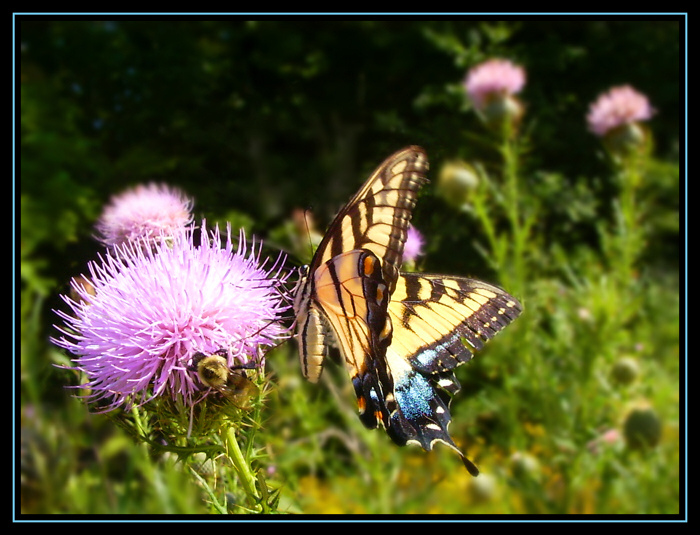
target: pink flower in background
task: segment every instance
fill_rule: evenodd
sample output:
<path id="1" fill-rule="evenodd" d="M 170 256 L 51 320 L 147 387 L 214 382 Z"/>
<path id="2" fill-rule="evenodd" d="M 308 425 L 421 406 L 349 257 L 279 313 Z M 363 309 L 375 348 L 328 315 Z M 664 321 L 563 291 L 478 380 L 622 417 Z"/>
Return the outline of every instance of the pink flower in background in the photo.
<path id="1" fill-rule="evenodd" d="M 222 246 L 218 228 L 208 235 L 202 222 L 201 245 L 194 245 L 195 232 L 192 227 L 165 240 L 155 240 L 152 249 L 130 243 L 117 247 L 117 256 L 107 255 L 99 261 L 89 264 L 89 289 L 77 282 L 72 283 L 78 299 L 62 296 L 72 313 L 56 312 L 65 324 L 57 327 L 63 335 L 51 341 L 74 354 L 76 367 L 87 375 L 87 383 L 80 386 L 92 390 L 89 399 L 102 402 L 101 411 L 144 403 L 160 395 L 181 396 L 189 403 L 199 389 L 189 368 L 192 358 L 197 352 L 212 353 L 225 348 L 230 365 L 246 363 L 259 357 L 261 348 L 272 346 L 287 332 L 279 321 L 289 307 L 283 284 L 286 278 L 279 273 L 283 257 L 268 268 L 254 244 L 248 252 L 243 232 L 236 249 L 232 243 L 229 228 L 227 238 Z"/>
<path id="2" fill-rule="evenodd" d="M 611 130 L 621 126 L 651 118 L 655 111 L 650 105 L 647 97 L 628 85 L 611 88 L 607 93 L 601 94 L 595 102 L 590 105 L 587 121 L 589 129 L 599 136 L 603 136 Z"/>
<path id="3" fill-rule="evenodd" d="M 492 59 L 471 68 L 464 83 L 468 95 L 473 102 L 476 109 L 481 111 L 493 99 L 499 99 L 516 94 L 524 87 L 526 78 L 524 69 L 507 60 L 499 59 Z"/>
<path id="4" fill-rule="evenodd" d="M 192 221 L 192 201 L 179 190 L 162 184 L 139 185 L 113 197 L 95 226 L 100 234 L 99 239 L 109 247 L 143 239 L 150 240 L 163 235 L 170 236 L 185 229 Z"/>
<path id="5" fill-rule="evenodd" d="M 606 431 L 587 443 L 587 447 L 591 453 L 596 454 L 600 453 L 605 448 L 615 446 L 621 442 L 622 436 L 619 430 L 613 428 Z"/>
<path id="6" fill-rule="evenodd" d="M 423 254 L 422 248 L 424 244 L 424 239 L 418 230 L 413 225 L 409 225 L 403 255 L 403 262 L 415 262 L 416 259 Z"/>

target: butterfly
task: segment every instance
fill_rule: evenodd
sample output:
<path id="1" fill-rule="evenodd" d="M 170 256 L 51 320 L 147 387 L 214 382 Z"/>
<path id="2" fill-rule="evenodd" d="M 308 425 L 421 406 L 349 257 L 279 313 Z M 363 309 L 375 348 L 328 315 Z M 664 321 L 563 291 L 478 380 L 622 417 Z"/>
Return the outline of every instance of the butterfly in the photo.
<path id="1" fill-rule="evenodd" d="M 447 431 L 450 421 L 449 400 L 461 388 L 453 369 L 465 362 L 491 338 L 516 318 L 523 310 L 519 301 L 498 287 L 474 279 L 417 273 L 400 273 L 402 257 L 409 224 L 420 187 L 427 182 L 428 158 L 422 147 L 409 146 L 387 158 L 372 174 L 331 223 L 310 264 L 301 270 L 294 296 L 296 331 L 302 373 L 311 382 L 319 381 L 329 345 L 337 345 L 350 376 L 358 402 L 360 419 L 367 428 L 376 428 L 380 423 L 397 445 L 416 444 L 428 452 L 439 441 L 457 452 L 468 471 L 476 477 L 478 469 L 455 444 Z"/>

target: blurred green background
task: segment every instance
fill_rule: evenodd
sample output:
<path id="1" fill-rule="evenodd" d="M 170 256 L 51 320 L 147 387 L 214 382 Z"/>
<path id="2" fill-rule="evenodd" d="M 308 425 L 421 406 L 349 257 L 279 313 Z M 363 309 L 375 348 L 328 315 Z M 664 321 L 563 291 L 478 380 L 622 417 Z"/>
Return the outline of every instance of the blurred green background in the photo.
<path id="1" fill-rule="evenodd" d="M 274 383 L 260 445 L 269 455 L 268 473 L 282 488 L 282 510 L 307 513 L 678 513 L 682 500 L 681 437 L 679 269 L 681 252 L 679 163 L 681 118 L 681 28 L 678 21 L 381 21 L 163 21 L 45 21 L 29 18 L 18 20 L 16 48 L 19 109 L 18 250 L 21 268 L 17 305 L 19 361 L 20 503 L 22 513 L 208 513 L 203 489 L 171 460 L 152 457 L 103 416 L 93 415 L 64 388 L 75 377 L 51 365 L 67 359 L 49 340 L 67 285 L 99 251 L 92 226 L 111 195 L 139 182 L 162 181 L 179 187 L 195 199 L 195 218 L 243 226 L 270 246 L 283 245 L 293 210 L 311 208 L 321 230 L 379 162 L 406 144 L 423 145 L 431 160 L 430 186 L 424 188 L 413 219 L 428 241 L 423 270 L 472 276 L 504 284 L 503 266 L 491 266 L 479 252 L 485 231 L 470 214 L 452 210 L 434 191 L 439 171 L 448 160 L 475 161 L 497 177 L 500 157 L 465 97 L 462 82 L 469 67 L 492 57 L 506 57 L 527 69 L 527 84 L 520 97 L 526 106 L 519 177 L 523 208 L 538 206 L 526 256 L 527 286 L 506 288 L 525 303 L 525 314 L 458 375 L 464 387 L 454 400 L 451 434 L 481 466 L 482 476 L 471 480 L 446 447 L 425 455 L 419 448 L 396 448 L 383 432 L 362 429 L 344 369 L 331 369 L 324 385 L 307 385 L 301 376 L 291 341 L 268 355 Z M 635 253 L 633 276 L 624 281 L 602 236 L 613 227 L 619 189 L 597 138 L 586 130 L 587 107 L 603 90 L 627 83 L 648 96 L 657 113 L 649 123 L 656 144 L 638 196 L 643 243 Z M 630 414 L 640 414 L 659 435 L 641 448 L 624 440 Z M 633 379 L 621 381 L 613 371 L 627 363 Z"/>

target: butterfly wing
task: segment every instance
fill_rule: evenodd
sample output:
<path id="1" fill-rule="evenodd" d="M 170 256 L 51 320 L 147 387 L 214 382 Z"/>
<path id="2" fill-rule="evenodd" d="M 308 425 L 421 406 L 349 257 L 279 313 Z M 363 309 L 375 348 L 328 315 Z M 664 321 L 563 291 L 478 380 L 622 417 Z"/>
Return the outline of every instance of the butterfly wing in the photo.
<path id="1" fill-rule="evenodd" d="M 333 221 L 319 246 L 307 271 L 301 275 L 295 294 L 295 310 L 297 318 L 297 339 L 299 344 L 301 365 L 304 376 L 311 381 L 317 381 L 323 368 L 327 335 L 330 331 L 336 338 L 355 339 L 346 343 L 343 352 L 347 365 L 351 368 L 360 365 L 362 351 L 369 349 L 370 334 L 362 326 L 338 332 L 334 327 L 340 327 L 337 312 L 344 318 L 347 310 L 355 310 L 361 306 L 362 279 L 360 275 L 366 267 L 358 265 L 358 255 L 342 256 L 349 252 L 363 250 L 370 252 L 379 262 L 371 280 L 381 277 L 388 295 L 393 292 L 398 276 L 409 223 L 419 188 L 427 181 L 425 177 L 428 167 L 427 155 L 421 147 L 412 146 L 399 151 L 388 158 L 375 170 L 360 189 L 338 214 Z M 345 287 L 333 292 L 338 283 L 333 278 L 339 272 L 354 271 L 354 277 L 347 277 L 343 283 Z M 352 312 L 350 318 L 362 318 L 361 314 Z M 344 321 L 343 328 L 348 329 L 352 321 Z"/>
<path id="2" fill-rule="evenodd" d="M 479 472 L 455 445 L 447 431 L 451 416 L 449 410 L 449 397 L 459 390 L 460 386 L 453 372 L 454 368 L 471 359 L 474 353 L 521 313 L 522 307 L 517 300 L 499 288 L 477 280 L 442 276 L 403 273 L 387 308 L 393 327 L 392 341 L 386 352 L 387 373 L 391 378 L 396 407 L 391 413 L 387 432 L 397 444 L 415 443 L 429 451 L 436 442 L 445 443 L 459 453 L 465 465 L 474 476 Z"/>
<path id="3" fill-rule="evenodd" d="M 380 261 L 384 279 L 392 293 L 398 277 L 408 228 L 418 191 L 427 180 L 425 176 L 428 169 L 427 155 L 421 147 L 412 146 L 399 151 L 388 158 L 377 168 L 360 189 L 338 214 L 332 223 L 317 250 L 310 267 L 311 271 L 344 252 L 357 249 L 366 249 L 374 253 Z"/>

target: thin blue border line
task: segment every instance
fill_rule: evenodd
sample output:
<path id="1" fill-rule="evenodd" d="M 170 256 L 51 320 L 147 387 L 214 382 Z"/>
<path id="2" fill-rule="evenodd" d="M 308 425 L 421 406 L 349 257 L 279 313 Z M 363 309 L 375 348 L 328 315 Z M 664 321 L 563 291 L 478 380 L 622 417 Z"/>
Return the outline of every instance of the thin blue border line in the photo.
<path id="1" fill-rule="evenodd" d="M 89 514 L 85 519 L 61 519 L 15 520 L 16 523 L 24 522 L 43 523 L 60 523 L 64 522 L 73 523 L 79 522 L 102 523 L 200 523 L 265 523 L 393 523 L 508 523 L 564 523 L 568 522 L 601 523 L 685 523 L 688 519 L 616 519 L 612 518 L 600 519 L 594 519 L 580 518 L 568 520 L 564 517 L 556 515 L 551 519 L 546 518 L 488 519 L 470 519 L 466 516 L 458 516 L 454 519 L 439 518 L 433 519 L 411 519 L 373 518 L 353 519 L 351 514 L 342 519 L 306 519 L 300 514 L 299 518 L 267 519 L 251 519 L 234 517 L 230 519 L 211 519 L 206 515 L 191 519 L 183 518 L 170 519 L 166 518 L 140 519 L 117 518 L 107 519 L 91 518 Z"/>
<path id="2" fill-rule="evenodd" d="M 685 137 L 684 141 L 685 153 L 684 161 L 685 165 L 685 244 L 685 285 L 684 289 L 685 299 L 685 331 L 684 335 L 685 359 L 684 365 L 685 375 L 685 443 L 685 515 L 687 521 L 688 515 L 688 479 L 687 475 L 688 469 L 688 374 L 688 298 L 688 199 L 688 104 L 688 61 L 687 57 L 688 29 L 688 17 L 686 13 L 685 18 L 685 96 L 684 101 L 685 105 L 684 109 L 685 121 Z"/>
<path id="3" fill-rule="evenodd" d="M 170 15 L 183 16 L 192 15 L 196 16 L 217 15 L 510 15 L 598 15 L 682 15 L 686 17 L 686 32 L 687 30 L 687 12 L 641 12 L 637 13 L 623 12 L 516 12 L 509 13 L 497 12 L 449 12 L 371 12 L 245 12 L 157 12 L 118 12 L 113 12 L 13 12 L 13 17 L 17 15 L 99 15 L 103 16 L 116 15 L 136 15 L 140 16 L 161 15 Z"/>
<path id="4" fill-rule="evenodd" d="M 12 379 L 13 403 L 12 416 L 12 480 L 16 483 L 16 447 L 17 441 L 16 430 L 16 388 L 17 368 L 15 355 L 17 355 L 16 326 L 16 263 L 16 184 L 17 180 L 16 171 L 16 100 L 15 96 L 16 70 L 15 60 L 16 50 L 16 26 L 13 13 L 12 38 L 12 312 Z M 16 493 L 13 488 L 12 497 L 13 521 L 18 521 L 14 517 L 16 510 Z"/>

